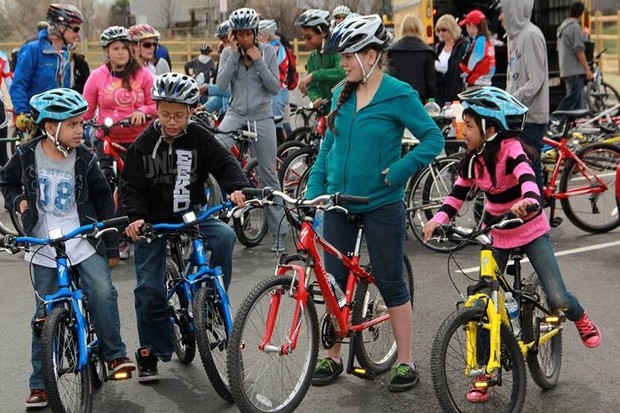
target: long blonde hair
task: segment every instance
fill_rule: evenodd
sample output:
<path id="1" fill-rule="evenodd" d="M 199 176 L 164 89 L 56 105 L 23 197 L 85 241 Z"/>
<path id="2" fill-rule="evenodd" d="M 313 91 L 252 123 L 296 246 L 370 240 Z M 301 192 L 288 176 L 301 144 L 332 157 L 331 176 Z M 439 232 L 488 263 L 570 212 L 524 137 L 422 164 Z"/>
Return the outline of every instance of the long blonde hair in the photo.
<path id="1" fill-rule="evenodd" d="M 416 37 L 424 41 L 423 32 L 423 27 L 422 23 L 420 19 L 417 15 L 413 14 L 407 14 L 403 19 L 400 29 L 399 37 Z"/>

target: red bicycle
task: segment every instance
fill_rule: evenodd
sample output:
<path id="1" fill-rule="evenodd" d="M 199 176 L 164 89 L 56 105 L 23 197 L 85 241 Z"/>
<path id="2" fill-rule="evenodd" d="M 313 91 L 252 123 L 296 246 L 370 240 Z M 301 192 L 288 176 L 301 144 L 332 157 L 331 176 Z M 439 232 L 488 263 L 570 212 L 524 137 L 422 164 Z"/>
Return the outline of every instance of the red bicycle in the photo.
<path id="1" fill-rule="evenodd" d="M 387 307 L 380 294 L 370 266 L 360 264 L 364 226 L 363 218 L 356 215 L 349 216 L 357 224 L 358 234 L 354 251 L 346 254 L 333 247 L 313 229 L 313 218 L 305 213 L 310 210 L 344 209 L 341 204 L 365 204 L 369 198 L 341 195 L 324 195 L 311 200 L 290 198 L 285 193 L 268 188 L 260 189 L 245 188 L 244 193 L 258 198 L 250 201 L 261 205 L 275 205 L 273 200 L 276 196 L 287 204 L 286 212 L 292 227 L 299 231 L 296 255 L 282 254 L 274 276 L 262 281 L 254 287 L 242 303 L 236 315 L 228 347 L 227 368 L 231 392 L 240 410 L 245 413 L 269 412 L 273 413 L 292 412 L 300 404 L 308 390 L 318 354 L 318 347 L 330 348 L 338 342 L 349 344 L 351 348 L 346 366 L 347 373 L 366 379 L 373 379 L 375 375 L 387 371 L 397 359 L 396 346 Z M 344 293 L 334 287 L 325 269 L 320 249 L 325 253 L 337 257 L 349 271 Z M 413 278 L 410 260 L 404 255 L 405 279 L 410 291 L 413 306 Z M 326 313 L 318 320 L 316 305 L 325 303 Z"/>

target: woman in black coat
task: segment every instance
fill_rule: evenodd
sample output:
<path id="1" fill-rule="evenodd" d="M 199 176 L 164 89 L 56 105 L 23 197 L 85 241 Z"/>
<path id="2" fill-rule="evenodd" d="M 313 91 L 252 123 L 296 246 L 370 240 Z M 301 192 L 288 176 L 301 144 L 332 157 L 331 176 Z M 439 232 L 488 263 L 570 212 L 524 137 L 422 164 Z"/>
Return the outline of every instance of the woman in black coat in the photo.
<path id="1" fill-rule="evenodd" d="M 422 102 L 425 103 L 427 99 L 435 97 L 436 90 L 435 81 L 436 74 L 434 66 L 435 56 L 435 50 L 424 42 L 422 34 L 422 23 L 416 15 L 410 14 L 404 17 L 401 27 L 400 39 L 388 48 L 388 68 L 391 75 L 402 81 L 409 83 L 418 93 Z"/>
<path id="2" fill-rule="evenodd" d="M 436 33 L 440 40 L 436 47 L 437 59 L 433 65 L 437 72 L 436 83 L 436 101 L 442 108 L 445 102 L 451 102 L 455 100 L 459 100 L 457 95 L 463 90 L 464 85 L 459 67 L 459 63 L 462 59 L 466 51 L 468 44 L 468 40 L 462 36 L 462 31 L 455 18 L 449 14 L 445 14 L 438 19 L 435 26 Z"/>

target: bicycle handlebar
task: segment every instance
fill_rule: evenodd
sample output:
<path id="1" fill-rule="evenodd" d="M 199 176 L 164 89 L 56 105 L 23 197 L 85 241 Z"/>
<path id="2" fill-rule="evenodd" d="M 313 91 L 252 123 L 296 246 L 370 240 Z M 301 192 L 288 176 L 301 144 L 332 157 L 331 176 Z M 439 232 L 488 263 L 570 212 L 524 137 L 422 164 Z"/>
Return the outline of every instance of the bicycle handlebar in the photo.
<path id="1" fill-rule="evenodd" d="M 61 243 L 73 238 L 84 235 L 97 237 L 103 230 L 112 229 L 120 225 L 128 224 L 129 220 L 127 216 L 123 216 L 81 226 L 77 228 L 65 235 L 58 229 L 49 232 L 50 238 L 40 238 L 25 236 L 16 236 L 3 225 L 0 226 L 0 233 L 5 236 L 0 241 L 0 248 L 9 248 L 13 252 L 17 248 L 27 245 L 44 245 Z"/>
<path id="2" fill-rule="evenodd" d="M 352 204 L 357 204 L 366 205 L 370 202 L 368 197 L 364 197 L 348 195 L 338 193 L 331 195 L 322 195 L 310 200 L 303 198 L 293 198 L 282 192 L 268 187 L 259 189 L 255 188 L 243 188 L 241 192 L 245 195 L 263 198 L 266 199 L 277 197 L 283 199 L 286 203 L 298 206 L 313 206 L 330 201 L 333 205 Z"/>
<path id="3" fill-rule="evenodd" d="M 156 237 L 155 233 L 158 231 L 176 231 L 203 221 L 221 211 L 226 209 L 230 209 L 234 207 L 231 201 L 226 201 L 206 210 L 201 215 L 196 216 L 195 212 L 191 211 L 183 215 L 184 222 L 180 223 L 159 223 L 155 224 L 145 223 L 142 230 L 142 235 L 148 239 L 152 239 Z"/>
<path id="4" fill-rule="evenodd" d="M 95 129 L 99 129 L 105 132 L 109 133 L 109 130 L 116 126 L 125 127 L 129 127 L 133 126 L 130 118 L 124 118 L 114 123 L 111 118 L 108 117 L 104 119 L 104 123 L 98 124 L 95 122 L 94 118 L 89 120 L 85 122 L 85 125 L 89 126 Z M 146 115 L 144 120 L 149 121 L 153 119 L 150 115 Z"/>
<path id="5" fill-rule="evenodd" d="M 237 129 L 229 131 L 224 131 L 216 127 L 210 125 L 201 120 L 202 117 L 207 117 L 212 116 L 206 111 L 194 112 L 194 116 L 199 119 L 202 126 L 210 132 L 214 134 L 221 134 L 230 136 L 236 139 L 242 138 L 247 138 L 252 139 L 256 141 L 258 138 L 258 134 L 255 132 L 243 129 Z"/>

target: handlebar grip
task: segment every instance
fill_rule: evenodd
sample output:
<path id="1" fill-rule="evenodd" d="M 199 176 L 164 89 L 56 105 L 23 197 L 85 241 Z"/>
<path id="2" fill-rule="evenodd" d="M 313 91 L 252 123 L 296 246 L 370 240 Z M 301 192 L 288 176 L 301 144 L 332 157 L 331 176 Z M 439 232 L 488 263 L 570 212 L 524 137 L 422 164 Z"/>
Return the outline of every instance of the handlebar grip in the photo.
<path id="1" fill-rule="evenodd" d="M 270 196 L 273 194 L 274 190 L 268 187 L 262 188 L 252 188 L 248 187 L 241 190 L 244 195 L 251 196 L 265 198 Z"/>
<path id="2" fill-rule="evenodd" d="M 356 204 L 365 205 L 369 204 L 369 197 L 365 197 L 348 195 L 340 194 L 336 194 L 334 197 L 334 202 L 336 205 L 347 204 Z"/>
<path id="3" fill-rule="evenodd" d="M 106 220 L 103 221 L 103 228 L 109 228 L 129 224 L 129 218 L 126 216 L 121 216 L 123 217 L 118 217 Z"/>
<path id="4" fill-rule="evenodd" d="M 535 204 L 530 204 L 526 206 L 526 213 L 528 214 L 538 211 L 539 207 L 539 205 Z M 517 217 L 511 212 L 510 212 L 506 214 L 506 218 L 509 219 L 513 219 Z"/>

